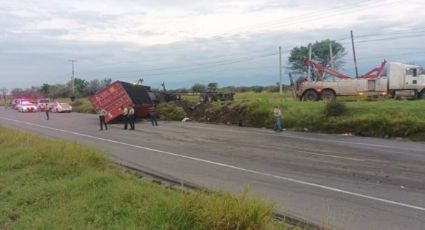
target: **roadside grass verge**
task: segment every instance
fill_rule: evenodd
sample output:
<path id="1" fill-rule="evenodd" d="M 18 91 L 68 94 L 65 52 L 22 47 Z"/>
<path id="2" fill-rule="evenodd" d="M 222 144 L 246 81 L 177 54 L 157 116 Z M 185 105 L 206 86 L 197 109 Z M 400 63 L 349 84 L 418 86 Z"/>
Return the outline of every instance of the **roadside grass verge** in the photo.
<path id="1" fill-rule="evenodd" d="M 381 98 L 371 100 L 367 98 L 346 97 L 337 100 L 340 112 L 331 116 L 327 112 L 325 102 L 301 102 L 295 101 L 287 94 L 282 96 L 277 93 L 251 93 L 239 93 L 235 95 L 235 101 L 231 102 L 217 102 L 199 105 L 192 111 L 186 111 L 189 117 L 193 120 L 203 122 L 214 122 L 228 124 L 242 124 L 245 126 L 269 128 L 273 128 L 273 116 L 272 112 L 275 105 L 280 105 L 283 113 L 282 120 L 283 127 L 292 130 L 342 134 L 349 133 L 362 136 L 390 138 L 399 137 L 408 138 L 412 140 L 425 141 L 425 100 L 396 100 Z"/>
<path id="2" fill-rule="evenodd" d="M 273 127 L 273 123 L 272 110 L 275 105 L 280 105 L 283 113 L 282 120 L 283 127 L 295 130 L 302 130 L 306 129 L 310 131 L 329 133 L 351 133 L 355 135 L 375 137 L 383 137 L 387 138 L 398 137 L 406 137 L 415 140 L 420 140 L 425 141 L 425 139 L 421 139 L 425 133 L 425 100 L 402 101 L 398 100 L 358 101 L 338 101 L 338 104 L 344 107 L 343 112 L 336 116 L 327 116 L 326 102 L 298 102 L 286 99 L 281 99 L 265 95 L 257 95 L 256 99 L 240 103 L 246 106 L 245 117 L 248 125 L 258 127 L 265 127 L 269 128 Z"/>
<path id="3" fill-rule="evenodd" d="M 133 175 L 125 173 L 119 168 L 110 164 L 102 153 L 93 148 L 84 147 L 75 143 L 49 140 L 37 136 L 0 127 L 0 229 L 188 229 L 290 229 L 283 225 L 274 223 L 272 219 L 273 206 L 251 198 L 246 192 L 237 197 L 225 193 L 207 194 L 202 192 L 188 193 L 164 188 L 159 185 L 141 180 Z"/>

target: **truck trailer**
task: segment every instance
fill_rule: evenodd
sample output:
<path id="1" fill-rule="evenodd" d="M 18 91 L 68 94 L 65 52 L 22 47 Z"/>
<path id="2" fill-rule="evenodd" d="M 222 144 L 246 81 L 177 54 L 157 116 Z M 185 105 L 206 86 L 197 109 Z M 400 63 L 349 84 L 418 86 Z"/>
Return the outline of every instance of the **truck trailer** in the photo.
<path id="1" fill-rule="evenodd" d="M 398 63 L 397 62 L 387 63 L 385 60 L 380 66 L 372 70 L 358 78 L 351 78 L 332 69 L 324 67 L 311 61 L 306 61 L 305 64 L 312 70 L 313 76 L 299 78 L 296 83 L 292 82 L 293 88 L 297 97 L 301 100 L 306 101 L 329 100 L 333 99 L 339 96 L 390 96 L 394 97 L 399 96 L 415 98 L 421 99 L 425 99 L 425 71 L 421 66 Z"/>
<path id="2" fill-rule="evenodd" d="M 141 85 L 137 85 L 120 81 L 116 81 L 116 82 L 104 87 L 89 98 L 91 104 L 95 111 L 99 111 L 102 107 L 107 113 L 105 117 L 106 122 L 111 122 L 121 119 L 122 111 L 121 107 L 132 106 L 135 108 L 135 114 L 136 118 L 143 118 L 148 117 L 149 109 L 154 105 L 150 93 L 151 95 L 150 87 Z"/>

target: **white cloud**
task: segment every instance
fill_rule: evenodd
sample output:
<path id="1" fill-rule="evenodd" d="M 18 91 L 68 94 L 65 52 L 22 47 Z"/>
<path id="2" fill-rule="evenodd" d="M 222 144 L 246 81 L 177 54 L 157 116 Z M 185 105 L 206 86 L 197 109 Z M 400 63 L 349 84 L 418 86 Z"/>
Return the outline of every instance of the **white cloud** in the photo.
<path id="1" fill-rule="evenodd" d="M 425 20 L 424 2 L 420 0 L 349 1 L 325 0 L 284 1 L 268 0 L 217 0 L 213 1 L 199 0 L 188 0 L 136 1 L 130 0 L 80 1 L 52 1 L 42 0 L 34 1 L 24 0 L 12 2 L 4 0 L 0 0 L 0 61 L 0 84 L 13 85 L 14 80 L 3 80 L 11 76 L 15 79 L 32 77 L 31 84 L 41 83 L 45 81 L 64 81 L 69 73 L 68 59 L 73 58 L 79 59 L 77 66 L 80 73 L 87 72 L 92 73 L 86 77 L 99 77 L 116 72 L 130 71 L 128 78 L 135 77 L 148 66 L 178 66 L 213 60 L 230 60 L 235 57 L 276 51 L 278 45 L 284 45 L 285 49 L 327 38 L 338 39 L 349 36 L 349 30 L 353 29 L 356 35 L 380 33 L 391 33 L 397 31 L 423 27 Z M 394 48 L 394 43 L 400 47 L 407 47 L 403 42 L 409 42 L 408 46 L 423 46 L 420 38 L 397 39 L 391 44 L 387 41 L 367 43 L 358 43 L 359 55 L 375 65 L 376 60 L 367 58 L 378 56 L 395 56 L 401 52 L 380 47 Z M 276 73 L 274 69 L 266 68 L 274 58 L 266 61 L 251 62 L 248 66 L 259 70 L 242 71 L 245 64 L 234 64 L 235 72 L 230 70 L 222 75 L 239 77 L 243 74 L 248 80 L 252 76 L 268 76 L 272 78 Z M 171 76 L 160 76 L 174 81 L 186 82 L 193 81 L 196 75 L 192 73 L 175 73 L 179 76 L 177 80 Z M 202 72 L 202 76 L 210 77 L 215 75 Z M 22 84 L 22 80 L 16 80 L 15 86 Z M 117 78 L 126 74 L 116 74 Z M 35 72 L 40 74 L 36 76 L 31 74 Z M 211 59 L 215 57 L 223 57 L 220 59 Z"/>

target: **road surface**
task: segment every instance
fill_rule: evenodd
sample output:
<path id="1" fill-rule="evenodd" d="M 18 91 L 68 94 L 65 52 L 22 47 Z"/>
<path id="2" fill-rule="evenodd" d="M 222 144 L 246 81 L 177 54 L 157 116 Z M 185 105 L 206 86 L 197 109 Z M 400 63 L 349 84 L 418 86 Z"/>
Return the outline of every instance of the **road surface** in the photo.
<path id="1" fill-rule="evenodd" d="M 193 123 L 169 122 L 160 122 L 160 126 L 154 128 L 147 122 L 137 123 L 135 131 L 123 130 L 121 124 L 112 125 L 108 131 L 98 131 L 98 121 L 96 115 L 72 113 L 68 114 L 51 114 L 51 119 L 47 122 L 43 113 L 25 114 L 2 108 L 0 112 L 0 125 L 33 132 L 54 139 L 72 140 L 87 145 L 98 147 L 104 150 L 111 159 L 160 175 L 206 187 L 210 189 L 239 193 L 249 184 L 254 196 L 276 204 L 277 211 L 285 213 L 336 229 L 425 229 L 425 143 L 417 143 L 405 141 L 293 132 L 274 133 L 273 130 Z"/>

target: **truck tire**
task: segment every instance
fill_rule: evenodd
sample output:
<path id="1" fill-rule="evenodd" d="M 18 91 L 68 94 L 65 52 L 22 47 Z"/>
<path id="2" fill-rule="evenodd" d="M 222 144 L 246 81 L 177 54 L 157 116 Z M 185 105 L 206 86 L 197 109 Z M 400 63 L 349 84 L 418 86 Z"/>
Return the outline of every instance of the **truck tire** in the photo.
<path id="1" fill-rule="evenodd" d="M 419 92 L 418 99 L 420 99 L 425 100 L 425 90 L 424 88 L 421 92 L 420 94 Z"/>
<path id="2" fill-rule="evenodd" d="M 321 99 L 326 101 L 335 100 L 336 96 L 334 92 L 331 90 L 324 90 L 321 94 Z"/>
<path id="3" fill-rule="evenodd" d="M 309 91 L 305 92 L 302 98 L 303 101 L 316 101 L 320 98 L 319 97 L 318 93 L 313 90 L 307 90 Z"/>

